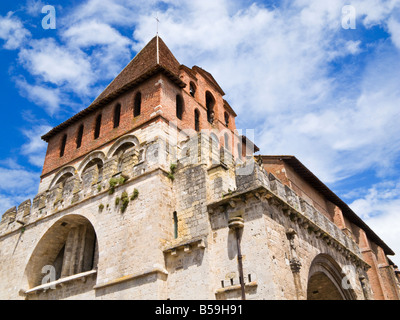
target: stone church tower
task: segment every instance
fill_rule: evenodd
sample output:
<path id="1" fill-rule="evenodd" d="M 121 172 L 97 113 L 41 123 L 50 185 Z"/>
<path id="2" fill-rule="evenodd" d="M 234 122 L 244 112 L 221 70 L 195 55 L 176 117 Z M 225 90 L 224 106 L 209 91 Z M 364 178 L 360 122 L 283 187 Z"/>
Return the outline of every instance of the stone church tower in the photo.
<path id="1" fill-rule="evenodd" d="M 225 94 L 211 74 L 197 66 L 189 68 L 179 63 L 161 39 L 156 35 L 137 55 L 90 106 L 56 127 L 42 137 L 48 144 L 38 195 L 7 211 L 2 217 L 0 225 L 0 299 L 399 299 L 397 268 L 387 256 L 395 254 L 354 212 L 293 156 L 253 156 L 258 149 L 251 140 L 236 129 L 234 111 L 224 98 Z"/>

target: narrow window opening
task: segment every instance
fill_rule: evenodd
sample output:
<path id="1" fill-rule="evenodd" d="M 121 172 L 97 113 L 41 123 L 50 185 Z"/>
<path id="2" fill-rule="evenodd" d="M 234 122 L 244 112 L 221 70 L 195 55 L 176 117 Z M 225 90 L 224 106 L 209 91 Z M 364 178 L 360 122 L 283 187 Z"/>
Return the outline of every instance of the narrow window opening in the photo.
<path id="1" fill-rule="evenodd" d="M 206 103 L 207 115 L 207 119 L 209 123 L 213 123 L 214 121 L 214 110 L 215 100 L 211 93 L 207 91 L 206 94 Z"/>
<path id="2" fill-rule="evenodd" d="M 81 147 L 82 140 L 84 127 L 83 124 L 79 127 L 79 128 L 76 141 L 76 147 L 77 149 Z"/>
<path id="3" fill-rule="evenodd" d="M 181 96 L 182 95 L 177 95 L 176 98 L 176 115 L 178 119 L 182 120 L 183 110 L 183 100 Z"/>
<path id="4" fill-rule="evenodd" d="M 225 122 L 225 126 L 228 127 L 229 123 L 229 115 L 226 111 L 224 114 Z"/>
<path id="5" fill-rule="evenodd" d="M 224 135 L 224 138 L 225 142 L 224 140 L 225 148 L 229 150 L 230 150 L 229 140 L 229 136 L 226 132 Z"/>
<path id="6" fill-rule="evenodd" d="M 101 120 L 102 116 L 103 115 L 99 114 L 96 119 L 94 135 L 94 139 L 96 139 L 100 136 Z"/>
<path id="7" fill-rule="evenodd" d="M 239 142 L 237 145 L 238 158 L 241 159 L 242 157 L 242 146 Z"/>
<path id="8" fill-rule="evenodd" d="M 196 88 L 196 87 L 193 82 L 190 82 L 190 94 L 193 98 L 195 96 Z"/>
<path id="9" fill-rule="evenodd" d="M 251 274 L 248 274 L 248 282 L 249 282 L 253 281 L 251 279 Z"/>
<path id="10" fill-rule="evenodd" d="M 173 212 L 174 230 L 174 237 L 175 239 L 178 238 L 178 221 L 177 212 L 175 212 L 177 211 Z"/>
<path id="11" fill-rule="evenodd" d="M 67 135 L 65 134 L 62 139 L 62 140 L 60 148 L 60 157 L 63 157 L 65 150 L 66 143 L 67 137 Z"/>
<path id="12" fill-rule="evenodd" d="M 198 109 L 196 109 L 195 112 L 195 131 L 199 132 L 200 130 L 200 113 Z"/>
<path id="13" fill-rule="evenodd" d="M 121 105 L 119 104 L 117 104 L 114 110 L 114 128 L 117 128 L 119 126 L 120 122 Z"/>
<path id="14" fill-rule="evenodd" d="M 134 104 L 134 117 L 136 117 L 140 115 L 141 113 L 141 94 L 142 93 L 138 92 L 135 97 Z"/>

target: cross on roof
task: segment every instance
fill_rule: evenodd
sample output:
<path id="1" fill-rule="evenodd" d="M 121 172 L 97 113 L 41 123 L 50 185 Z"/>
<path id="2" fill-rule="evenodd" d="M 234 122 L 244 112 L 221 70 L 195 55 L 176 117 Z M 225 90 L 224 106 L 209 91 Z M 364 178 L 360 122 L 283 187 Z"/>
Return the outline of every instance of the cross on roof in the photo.
<path id="1" fill-rule="evenodd" d="M 159 21 L 158 17 L 158 13 L 156 17 L 155 18 L 155 19 L 157 22 L 157 30 L 156 34 L 158 35 L 158 31 L 160 19 Z"/>

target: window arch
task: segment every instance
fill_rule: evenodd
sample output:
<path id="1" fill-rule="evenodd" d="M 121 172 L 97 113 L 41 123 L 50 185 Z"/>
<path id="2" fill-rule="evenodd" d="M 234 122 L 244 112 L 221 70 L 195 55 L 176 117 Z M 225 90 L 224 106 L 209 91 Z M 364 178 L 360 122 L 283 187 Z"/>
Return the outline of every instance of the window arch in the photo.
<path id="1" fill-rule="evenodd" d="M 141 92 L 139 92 L 135 95 L 134 104 L 134 117 L 136 117 L 140 115 L 141 113 L 141 105 L 142 101 Z"/>
<path id="2" fill-rule="evenodd" d="M 182 120 L 184 105 L 183 99 L 181 95 L 179 94 L 177 95 L 176 96 L 176 115 L 178 119 Z"/>
<path id="3" fill-rule="evenodd" d="M 242 157 L 242 145 L 241 143 L 237 143 L 237 150 L 238 156 L 237 156 L 240 160 Z"/>
<path id="4" fill-rule="evenodd" d="M 64 134 L 62 138 L 60 149 L 60 157 L 63 157 L 65 150 L 67 138 L 67 134 Z"/>
<path id="5" fill-rule="evenodd" d="M 83 134 L 84 126 L 85 125 L 81 124 L 78 130 L 76 141 L 76 147 L 77 149 L 81 147 L 82 140 Z"/>
<path id="6" fill-rule="evenodd" d="M 225 133 L 224 136 L 224 145 L 227 150 L 230 150 L 230 146 L 229 137 L 228 133 Z"/>
<path id="7" fill-rule="evenodd" d="M 115 128 L 119 127 L 120 121 L 121 108 L 121 104 L 119 103 L 115 106 L 114 111 L 114 123 L 113 127 Z"/>
<path id="8" fill-rule="evenodd" d="M 224 112 L 224 114 L 225 126 L 228 127 L 229 123 L 229 114 L 226 112 Z"/>
<path id="9" fill-rule="evenodd" d="M 196 87 L 194 83 L 192 82 L 190 82 L 190 85 L 189 92 L 192 97 L 195 97 Z"/>
<path id="10" fill-rule="evenodd" d="M 96 119 L 95 126 L 94 135 L 94 139 L 95 139 L 99 138 L 100 134 L 101 124 L 102 116 L 103 115 L 99 114 Z"/>
<path id="11" fill-rule="evenodd" d="M 214 121 L 214 110 L 215 100 L 212 94 L 208 91 L 206 93 L 206 103 L 207 115 L 207 119 L 209 123 L 213 123 Z"/>
<path id="12" fill-rule="evenodd" d="M 336 261 L 330 256 L 326 254 L 319 254 L 314 259 L 311 264 L 309 271 L 307 289 L 307 300 L 355 300 L 355 294 L 353 289 L 345 290 L 342 286 L 342 269 Z"/>
<path id="13" fill-rule="evenodd" d="M 81 177 L 84 189 L 85 188 L 89 187 L 94 184 L 102 181 L 103 177 L 103 163 L 102 159 L 98 158 L 94 158 L 87 163 L 82 171 Z"/>
<path id="14" fill-rule="evenodd" d="M 200 113 L 198 109 L 195 109 L 194 113 L 195 125 L 195 131 L 199 132 L 200 130 Z"/>

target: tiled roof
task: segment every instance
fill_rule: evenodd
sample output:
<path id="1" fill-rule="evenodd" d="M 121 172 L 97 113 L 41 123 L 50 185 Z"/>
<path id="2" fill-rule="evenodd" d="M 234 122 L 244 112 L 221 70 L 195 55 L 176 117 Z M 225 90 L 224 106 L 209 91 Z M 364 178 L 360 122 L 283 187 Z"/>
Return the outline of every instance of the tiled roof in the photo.
<path id="1" fill-rule="evenodd" d="M 141 50 L 121 72 L 89 106 L 72 117 L 49 131 L 49 132 L 42 136 L 42 139 L 48 142 L 50 138 L 73 123 L 100 107 L 116 98 L 118 96 L 136 86 L 157 73 L 161 72 L 165 74 L 180 87 L 187 86 L 180 80 L 179 75 L 180 64 L 161 38 L 156 36 Z"/>
<path id="2" fill-rule="evenodd" d="M 262 155 L 261 157 L 265 159 L 277 159 L 283 161 L 289 165 L 307 182 L 316 190 L 321 193 L 324 197 L 334 204 L 340 208 L 344 216 L 350 221 L 365 231 L 368 237 L 381 247 L 387 255 L 394 255 L 393 250 L 370 228 L 351 208 L 332 191 L 322 182 L 304 165 L 294 156 L 290 155 Z"/>

